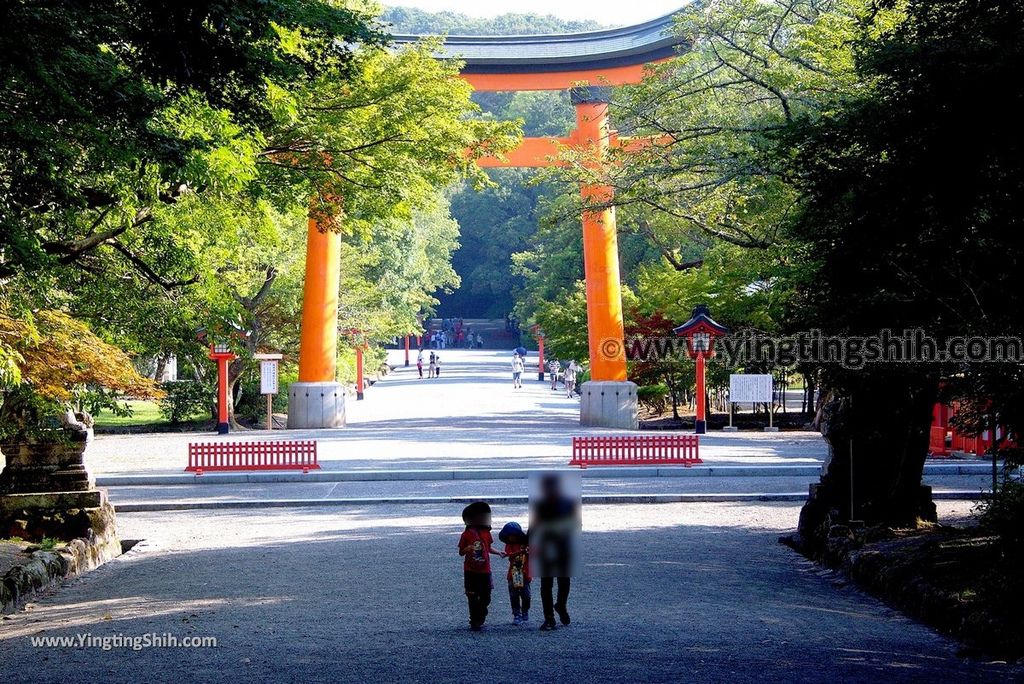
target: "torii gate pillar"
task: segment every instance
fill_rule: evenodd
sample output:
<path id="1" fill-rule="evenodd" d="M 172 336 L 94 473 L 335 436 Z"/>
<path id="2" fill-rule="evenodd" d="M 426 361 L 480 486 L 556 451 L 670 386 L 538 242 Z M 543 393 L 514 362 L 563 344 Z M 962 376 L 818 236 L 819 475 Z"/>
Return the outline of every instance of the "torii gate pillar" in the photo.
<path id="1" fill-rule="evenodd" d="M 336 379 L 337 350 L 338 298 L 340 275 L 340 234 L 327 230 L 321 230 L 317 221 L 311 217 L 308 226 L 305 276 L 301 327 L 298 382 L 289 385 L 288 429 L 304 429 L 345 427 L 345 389 Z"/>
<path id="2" fill-rule="evenodd" d="M 637 386 L 627 378 L 615 208 L 607 206 L 613 198 L 613 188 L 606 185 L 584 185 L 581 190 L 584 207 L 582 220 L 591 380 L 581 385 L 581 425 L 634 430 L 638 427 Z M 610 88 L 585 86 L 574 88 L 569 92 L 576 111 L 577 128 L 573 134 L 577 147 L 591 151 L 595 164 L 601 163 L 609 147 L 611 135 L 608 119 Z"/>

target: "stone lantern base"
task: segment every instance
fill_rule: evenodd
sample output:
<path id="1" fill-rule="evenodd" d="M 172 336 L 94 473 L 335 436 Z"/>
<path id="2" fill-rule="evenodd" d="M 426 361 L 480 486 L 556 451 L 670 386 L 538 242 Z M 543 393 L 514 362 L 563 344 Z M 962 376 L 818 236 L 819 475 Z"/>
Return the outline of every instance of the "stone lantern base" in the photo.
<path id="1" fill-rule="evenodd" d="M 86 542 L 90 558 L 89 567 L 95 567 L 119 555 L 122 550 L 118 536 L 115 511 L 104 490 L 93 490 L 84 492 L 49 492 L 0 495 L 0 537 L 17 537 L 30 541 L 38 542 L 47 537 L 67 542 L 80 538 Z"/>
<path id="2" fill-rule="evenodd" d="M 637 430 L 639 426 L 638 412 L 637 386 L 634 382 L 602 381 L 588 381 L 581 385 L 581 404 L 580 425 L 585 426 L 616 428 L 626 430 Z"/>
<path id="3" fill-rule="evenodd" d="M 93 489 L 95 482 L 84 464 L 84 453 L 91 439 L 91 431 L 80 439 L 38 443 L 9 443 L 0 445 L 0 450 L 5 456 L 6 466 L 0 474 L 0 494 L 10 494 L 44 492 L 84 492 Z"/>
<path id="4" fill-rule="evenodd" d="M 50 442 L 10 443 L 0 445 L 7 464 L 0 474 L 0 537 L 16 537 L 37 542 L 47 537 L 66 542 L 78 539 L 85 540 L 86 566 L 94 567 L 120 554 L 121 548 L 117 533 L 115 512 L 104 491 L 95 488 L 93 479 L 85 466 L 84 455 L 93 432 L 75 416 L 69 416 L 61 438 Z"/>
<path id="5" fill-rule="evenodd" d="M 289 394 L 287 428 L 294 429 L 340 428 L 346 425 L 345 399 L 346 389 L 340 382 L 294 382 L 289 387 Z"/>

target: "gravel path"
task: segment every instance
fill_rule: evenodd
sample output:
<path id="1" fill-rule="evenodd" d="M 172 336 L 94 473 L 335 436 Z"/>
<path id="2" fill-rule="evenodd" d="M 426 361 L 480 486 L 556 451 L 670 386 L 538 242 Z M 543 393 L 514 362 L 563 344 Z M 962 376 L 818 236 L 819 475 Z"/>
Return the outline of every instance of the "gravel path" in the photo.
<path id="1" fill-rule="evenodd" d="M 147 539 L 130 553 L 77 580 L 0 625 L 0 681 L 31 682 L 424 682 L 774 682 L 1020 681 L 1024 671 L 1003 665 L 960 661 L 953 642 L 887 608 L 776 543 L 777 534 L 793 526 L 799 506 L 787 504 L 670 504 L 634 506 L 592 506 L 585 509 L 584 567 L 571 596 L 573 626 L 548 634 L 536 632 L 538 611 L 532 612 L 533 628 L 513 627 L 501 583 L 496 588 L 488 630 L 478 635 L 467 630 L 456 541 L 460 528 L 457 507 L 401 506 L 390 507 L 132 514 L 120 516 L 123 537 Z M 31 647 L 32 635 L 142 635 L 150 632 L 217 637 L 217 648 L 118 650 Z M 522 508 L 495 507 L 495 525 L 524 515 Z M 961 516 L 968 504 L 940 503 L 944 515 Z"/>

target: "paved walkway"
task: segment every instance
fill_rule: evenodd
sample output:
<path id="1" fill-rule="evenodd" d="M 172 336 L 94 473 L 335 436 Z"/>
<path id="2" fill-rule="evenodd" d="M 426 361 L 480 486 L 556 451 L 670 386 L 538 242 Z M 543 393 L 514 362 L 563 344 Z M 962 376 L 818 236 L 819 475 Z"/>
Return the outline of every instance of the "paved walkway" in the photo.
<path id="1" fill-rule="evenodd" d="M 552 392 L 548 383 L 537 382 L 535 370 L 528 372 L 523 389 L 512 389 L 509 351 L 443 350 L 441 378 L 418 380 L 415 367 L 400 367 L 367 391 L 365 401 L 348 400 L 348 427 L 342 430 L 274 431 L 273 439 L 318 439 L 319 458 L 324 469 L 339 470 L 428 468 L 565 466 L 571 455 L 571 436 L 609 432 L 579 427 L 579 399 L 567 399 L 563 392 Z M 98 475 L 148 472 L 181 473 L 187 461 L 187 444 L 192 441 L 225 439 L 209 433 L 174 433 L 142 435 L 99 435 L 89 453 L 91 469 Z M 707 464 L 819 464 L 827 453 L 824 443 L 816 433 L 718 433 L 702 437 L 701 456 Z M 267 439 L 264 430 L 232 433 L 229 439 Z M 390 363 L 402 364 L 404 351 L 390 351 Z"/>
<path id="2" fill-rule="evenodd" d="M 537 632 L 539 609 L 531 611 L 531 627 L 513 627 L 499 574 L 487 630 L 479 635 L 466 630 L 460 562 L 456 552 L 459 507 L 395 507 L 120 515 L 122 536 L 148 542 L 0 623 L 0 681 L 35 682 L 483 682 L 935 682 L 1021 681 L 1022 668 L 960 660 L 955 643 L 889 609 L 776 543 L 777 534 L 793 527 L 798 505 L 673 504 L 637 506 L 585 507 L 584 564 L 570 597 L 573 625 L 549 634 Z M 32 637 L 139 637 L 148 634 L 217 638 L 216 649 L 33 648 Z M 524 516 L 522 507 L 495 507 L 495 524 Z M 943 503 L 943 515 L 963 515 L 969 505 Z"/>

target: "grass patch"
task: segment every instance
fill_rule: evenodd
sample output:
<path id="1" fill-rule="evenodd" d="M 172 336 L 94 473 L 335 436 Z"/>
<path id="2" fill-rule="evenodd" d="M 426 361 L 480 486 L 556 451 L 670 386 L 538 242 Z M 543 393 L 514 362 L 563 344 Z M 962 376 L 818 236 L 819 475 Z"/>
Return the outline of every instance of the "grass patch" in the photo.
<path id="1" fill-rule="evenodd" d="M 132 416 L 116 416 L 109 412 L 105 411 L 94 417 L 96 426 L 102 428 L 117 428 L 167 423 L 160 413 L 157 402 L 145 400 L 130 400 L 126 402 L 132 409 Z"/>
<path id="2" fill-rule="evenodd" d="M 39 544 L 40 549 L 49 551 L 54 549 L 59 546 L 63 546 L 65 544 L 63 542 L 55 538 L 49 537 L 44 537 Z"/>

